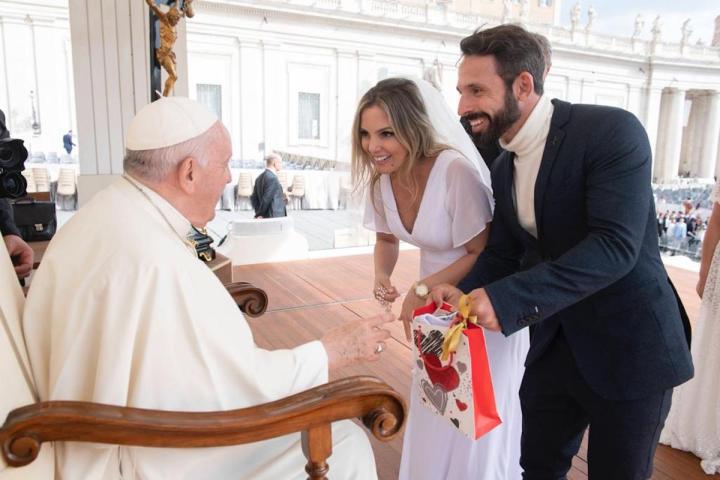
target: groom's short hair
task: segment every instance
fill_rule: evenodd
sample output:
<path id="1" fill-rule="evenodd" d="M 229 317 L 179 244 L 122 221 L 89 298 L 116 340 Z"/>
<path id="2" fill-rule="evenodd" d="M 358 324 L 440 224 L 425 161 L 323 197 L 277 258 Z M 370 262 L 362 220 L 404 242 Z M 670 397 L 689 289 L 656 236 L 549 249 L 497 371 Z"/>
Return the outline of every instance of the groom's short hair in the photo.
<path id="1" fill-rule="evenodd" d="M 503 80 L 507 88 L 511 88 L 515 79 L 521 72 L 526 71 L 533 76 L 535 92 L 539 95 L 543 95 L 543 76 L 545 69 L 545 62 L 542 48 L 535 35 L 518 25 L 506 24 L 483 30 L 479 29 L 461 41 L 460 46 L 463 55 L 488 56 L 494 57 L 498 74 Z"/>

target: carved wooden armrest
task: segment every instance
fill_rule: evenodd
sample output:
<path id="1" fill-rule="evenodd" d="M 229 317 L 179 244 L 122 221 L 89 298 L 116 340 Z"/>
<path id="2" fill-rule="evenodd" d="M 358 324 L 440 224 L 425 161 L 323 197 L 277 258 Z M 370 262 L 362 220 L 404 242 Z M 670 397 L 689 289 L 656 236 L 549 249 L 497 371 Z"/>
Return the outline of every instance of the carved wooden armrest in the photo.
<path id="1" fill-rule="evenodd" d="M 186 447 L 213 447 L 250 443 L 302 431 L 303 449 L 309 461 L 306 470 L 313 478 L 323 478 L 329 469 L 325 461 L 332 451 L 330 422 L 359 417 L 376 438 L 385 441 L 392 439 L 399 431 L 405 420 L 406 406 L 399 394 L 385 383 L 373 377 L 358 376 L 334 381 L 274 402 L 252 407 L 228 411 L 210 412 L 178 412 L 151 410 L 73 401 L 59 401 L 43 402 L 19 408 L 10 413 L 0 431 L 0 445 L 7 464 L 13 466 L 25 466 L 36 458 L 43 442 L 52 441 L 75 441 L 151 447 L 181 448 Z"/>
<path id="2" fill-rule="evenodd" d="M 266 311 L 268 304 L 268 297 L 265 291 L 247 282 L 235 282 L 224 285 L 240 309 L 249 317 L 257 317 L 261 315 Z"/>

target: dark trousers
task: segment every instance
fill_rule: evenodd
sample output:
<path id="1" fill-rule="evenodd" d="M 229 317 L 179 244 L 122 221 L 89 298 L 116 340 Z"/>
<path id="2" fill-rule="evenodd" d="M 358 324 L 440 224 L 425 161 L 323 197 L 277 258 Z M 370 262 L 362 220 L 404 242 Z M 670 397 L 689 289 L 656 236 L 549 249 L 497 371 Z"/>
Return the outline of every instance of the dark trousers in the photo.
<path id="1" fill-rule="evenodd" d="M 578 452 L 585 429 L 589 426 L 588 465 L 590 480 L 645 480 L 651 477 L 654 455 L 660 434 L 671 405 L 672 389 L 639 400 L 617 401 L 605 399 L 593 392 L 581 376 L 564 336 L 560 333 L 542 357 L 526 369 L 520 392 L 522 415 L 521 464 L 524 480 L 554 480 L 565 479 L 574 455 Z"/>

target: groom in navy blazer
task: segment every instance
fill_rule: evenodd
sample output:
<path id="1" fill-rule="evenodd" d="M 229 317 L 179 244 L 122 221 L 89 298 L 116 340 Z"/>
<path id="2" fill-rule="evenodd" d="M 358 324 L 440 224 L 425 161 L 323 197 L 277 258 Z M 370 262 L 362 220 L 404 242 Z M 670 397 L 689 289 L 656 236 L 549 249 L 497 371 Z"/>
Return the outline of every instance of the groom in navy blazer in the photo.
<path id="1" fill-rule="evenodd" d="M 649 479 L 656 445 L 671 403 L 672 388 L 693 377 L 693 368 L 689 350 L 689 323 L 659 256 L 651 182 L 651 150 L 643 127 L 633 115 L 621 109 L 543 99 L 543 55 L 534 35 L 515 25 L 503 25 L 477 32 L 461 41 L 463 57 L 458 70 L 459 111 L 479 142 L 499 140 L 505 150 L 494 163 L 491 176 L 496 204 L 487 247 L 459 288 L 470 293 L 472 308 L 482 326 L 508 335 L 530 326 L 531 343 L 520 393 L 523 416 L 521 459 L 525 479 L 564 479 L 589 425 L 588 478 L 602 480 Z M 433 299 L 457 301 L 460 291 L 443 285 L 433 290 Z"/>

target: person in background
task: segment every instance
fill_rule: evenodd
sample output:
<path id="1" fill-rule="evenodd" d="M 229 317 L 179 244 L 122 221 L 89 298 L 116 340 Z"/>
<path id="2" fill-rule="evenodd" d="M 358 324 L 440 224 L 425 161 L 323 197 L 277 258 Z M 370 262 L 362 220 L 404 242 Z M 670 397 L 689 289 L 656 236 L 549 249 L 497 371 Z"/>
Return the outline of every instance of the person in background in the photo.
<path id="1" fill-rule="evenodd" d="M 251 203 L 255 213 L 255 218 L 270 218 L 287 216 L 286 207 L 287 199 L 284 192 L 277 175 L 280 171 L 282 167 L 282 158 L 278 155 L 273 153 L 265 157 L 266 167 L 264 172 L 256 179 L 251 197 Z"/>
<path id="2" fill-rule="evenodd" d="M 65 134 L 63 136 L 63 146 L 67 154 L 71 154 L 72 150 L 75 145 L 73 142 L 72 135 L 72 130 L 70 130 Z"/>

